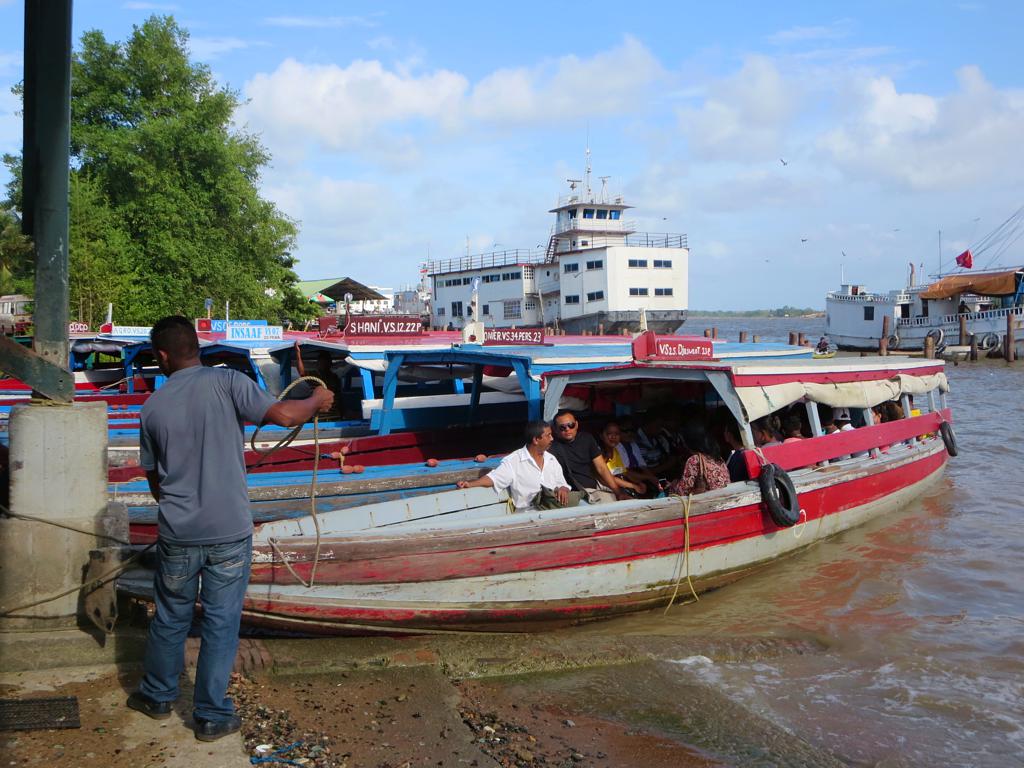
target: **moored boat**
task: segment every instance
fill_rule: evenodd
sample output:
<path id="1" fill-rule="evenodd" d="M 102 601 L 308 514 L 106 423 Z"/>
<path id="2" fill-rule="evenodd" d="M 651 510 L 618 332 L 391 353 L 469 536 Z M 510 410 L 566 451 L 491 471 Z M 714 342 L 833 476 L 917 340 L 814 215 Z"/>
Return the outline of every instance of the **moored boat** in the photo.
<path id="1" fill-rule="evenodd" d="M 685 401 L 727 409 L 741 436 L 748 479 L 693 496 L 640 499 L 537 512 L 512 512 L 504 496 L 486 488 L 450 491 L 391 501 L 258 525 L 254 540 L 254 566 L 243 619 L 253 625 L 311 633 L 429 632 L 454 630 L 524 631 L 654 607 L 732 581 L 760 565 L 910 503 L 936 483 L 955 448 L 942 363 L 894 358 L 727 363 L 711 360 L 709 346 L 662 344 L 652 335 L 638 339 L 633 363 L 583 370 L 549 371 L 543 377 L 540 414 L 551 419 L 567 391 L 591 395 L 580 416 L 586 421 L 596 403 L 629 404 L 632 414 L 660 403 Z M 783 408 L 804 403 L 813 437 L 775 446 L 755 446 L 750 422 Z M 817 417 L 819 404 L 852 409 L 870 426 L 826 435 Z M 900 401 L 908 417 L 873 425 L 867 412 L 873 405 Z M 146 574 L 124 576 L 119 589 L 134 595 L 147 594 Z"/>

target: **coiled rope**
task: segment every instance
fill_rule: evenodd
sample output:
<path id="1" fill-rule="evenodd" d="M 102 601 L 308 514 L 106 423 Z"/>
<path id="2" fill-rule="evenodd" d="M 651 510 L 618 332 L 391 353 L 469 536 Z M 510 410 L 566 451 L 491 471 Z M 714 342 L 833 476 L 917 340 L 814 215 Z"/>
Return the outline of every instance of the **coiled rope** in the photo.
<path id="1" fill-rule="evenodd" d="M 315 413 L 313 420 L 313 440 L 314 444 L 313 467 L 310 489 L 310 512 L 315 528 L 315 546 L 309 581 L 307 582 L 298 574 L 274 537 L 268 537 L 267 541 L 274 553 L 283 563 L 291 575 L 306 588 L 313 588 L 320 557 L 322 538 L 320 524 L 317 513 L 316 496 L 320 453 L 319 448 L 319 413 Z M 250 448 L 261 456 L 255 467 L 273 453 L 286 447 L 294 440 L 305 425 L 299 424 L 273 446 L 267 449 L 257 447 L 256 442 L 261 426 L 255 430 L 250 441 Z M 301 382 L 309 382 L 326 388 L 326 384 L 316 376 L 302 376 L 290 383 L 278 396 L 278 401 L 283 400 L 291 390 Z"/>

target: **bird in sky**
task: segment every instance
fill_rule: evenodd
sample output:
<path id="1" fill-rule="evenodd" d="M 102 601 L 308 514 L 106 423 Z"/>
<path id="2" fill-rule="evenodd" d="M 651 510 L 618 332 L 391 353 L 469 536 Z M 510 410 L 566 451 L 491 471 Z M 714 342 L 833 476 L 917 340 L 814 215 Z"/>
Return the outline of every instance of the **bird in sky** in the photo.
<path id="1" fill-rule="evenodd" d="M 788 166 L 788 162 L 784 159 L 780 157 L 779 159 L 781 164 L 784 166 Z"/>
<path id="2" fill-rule="evenodd" d="M 804 243 L 808 241 L 808 238 L 801 238 L 800 242 Z"/>

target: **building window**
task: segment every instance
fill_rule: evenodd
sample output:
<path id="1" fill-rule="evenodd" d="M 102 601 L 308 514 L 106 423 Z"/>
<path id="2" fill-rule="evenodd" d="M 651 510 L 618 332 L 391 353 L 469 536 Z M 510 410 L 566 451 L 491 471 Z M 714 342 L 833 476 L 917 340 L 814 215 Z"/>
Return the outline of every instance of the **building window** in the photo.
<path id="1" fill-rule="evenodd" d="M 523 279 L 525 280 L 534 279 L 534 266 L 524 266 L 522 272 Z"/>
<path id="2" fill-rule="evenodd" d="M 583 211 L 583 219 L 593 219 L 595 215 L 595 209 L 588 209 L 584 208 Z"/>
<path id="3" fill-rule="evenodd" d="M 648 261 L 645 259 L 628 259 L 628 267 L 633 268 L 648 268 Z"/>
<path id="4" fill-rule="evenodd" d="M 504 300 L 503 305 L 504 319 L 522 319 L 522 300 Z"/>
<path id="5" fill-rule="evenodd" d="M 568 218 L 571 219 L 575 219 L 577 216 L 577 209 L 569 209 L 568 214 Z"/>
<path id="6" fill-rule="evenodd" d="M 599 301 L 604 299 L 604 290 L 587 293 L 587 301 Z"/>
<path id="7" fill-rule="evenodd" d="M 463 317 L 463 301 L 451 302 L 451 313 L 452 317 Z"/>
<path id="8" fill-rule="evenodd" d="M 598 270 L 603 269 L 603 260 L 594 260 L 586 262 L 586 270 Z"/>
<path id="9" fill-rule="evenodd" d="M 565 304 L 569 305 L 570 304 L 574 304 L 578 305 L 580 302 L 580 295 L 565 295 Z"/>
<path id="10" fill-rule="evenodd" d="M 864 306 L 864 321 L 874 321 L 874 314 L 875 306 Z"/>
<path id="11" fill-rule="evenodd" d="M 589 241 L 585 240 L 581 240 L 580 245 L 581 247 L 585 247 L 589 245 Z"/>
<path id="12" fill-rule="evenodd" d="M 600 220 L 607 219 L 608 215 L 608 211 L 604 209 L 598 209 L 596 218 Z"/>
<path id="13" fill-rule="evenodd" d="M 669 287 L 667 288 L 655 288 L 655 296 L 673 296 L 673 288 Z"/>
<path id="14" fill-rule="evenodd" d="M 437 316 L 440 317 L 444 317 L 445 315 L 445 308 L 443 307 L 438 307 L 437 310 Z"/>
<path id="15" fill-rule="evenodd" d="M 524 310 L 527 311 L 536 310 L 537 308 L 536 302 L 532 300 L 524 300 Z"/>
<path id="16" fill-rule="evenodd" d="M 661 268 L 672 269 L 672 260 L 662 260 L 654 259 L 653 262 L 653 268 Z"/>
<path id="17" fill-rule="evenodd" d="M 508 281 L 512 281 L 521 279 L 522 273 L 518 271 L 514 272 L 502 273 L 502 280 Z"/>
<path id="18" fill-rule="evenodd" d="M 564 272 L 566 274 L 578 272 L 579 270 L 579 263 L 565 263 L 563 266 Z"/>
<path id="19" fill-rule="evenodd" d="M 617 210 L 613 210 L 609 212 L 609 219 L 614 220 L 619 220 L 621 215 L 621 211 Z"/>
<path id="20" fill-rule="evenodd" d="M 464 277 L 463 279 L 462 277 L 462 284 L 465 285 L 471 285 L 472 282 L 472 278 L 468 277 Z"/>
<path id="21" fill-rule="evenodd" d="M 644 287 L 642 288 L 629 288 L 629 296 L 649 296 L 648 288 Z"/>
<path id="22" fill-rule="evenodd" d="M 484 304 L 483 306 L 482 304 L 482 315 L 484 316 L 488 316 L 490 315 L 489 306 L 488 304 Z"/>

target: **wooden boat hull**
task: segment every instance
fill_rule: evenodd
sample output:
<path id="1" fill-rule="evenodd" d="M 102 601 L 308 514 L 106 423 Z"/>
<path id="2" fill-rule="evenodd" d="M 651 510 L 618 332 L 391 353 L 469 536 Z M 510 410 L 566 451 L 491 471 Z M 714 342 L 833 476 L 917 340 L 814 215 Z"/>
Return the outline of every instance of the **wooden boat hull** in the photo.
<path id="1" fill-rule="evenodd" d="M 684 501 L 672 498 L 522 515 L 418 535 L 402 535 L 399 527 L 323 539 L 315 586 L 308 589 L 298 583 L 258 531 L 252 580 L 246 599 L 245 622 L 273 629 L 325 634 L 412 633 L 447 631 L 523 631 L 588 620 L 663 605 L 673 593 L 687 594 Z M 845 469 L 835 467 L 794 476 L 805 517 L 793 528 L 778 528 L 765 512 L 755 483 L 736 484 L 693 500 L 689 515 L 689 575 L 698 593 L 732 581 L 763 564 L 913 502 L 940 478 L 948 455 L 938 438 L 897 451 L 897 456 L 867 460 Z M 309 578 L 315 541 L 310 537 L 279 542 L 298 575 Z"/>

